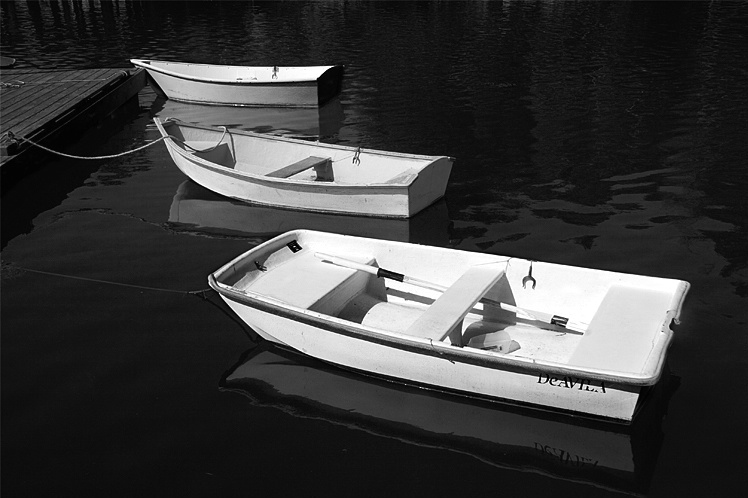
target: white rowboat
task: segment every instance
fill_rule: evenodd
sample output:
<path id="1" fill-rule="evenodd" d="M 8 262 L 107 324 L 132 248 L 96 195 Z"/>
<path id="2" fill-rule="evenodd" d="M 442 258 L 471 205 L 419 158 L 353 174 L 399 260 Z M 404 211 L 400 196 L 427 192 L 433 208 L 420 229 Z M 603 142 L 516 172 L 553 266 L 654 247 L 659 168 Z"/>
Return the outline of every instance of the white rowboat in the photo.
<path id="1" fill-rule="evenodd" d="M 314 107 L 322 105 L 340 93 L 344 69 L 342 65 L 289 67 L 283 66 L 245 66 L 215 65 L 151 60 L 131 59 L 131 63 L 146 70 L 149 76 L 169 99 L 187 102 L 218 105 L 249 106 Z"/>
<path id="2" fill-rule="evenodd" d="M 458 250 L 303 230 L 282 234 L 239 256 L 209 276 L 209 283 L 244 322 L 265 339 L 342 367 L 402 382 L 466 395 L 503 400 L 630 423 L 645 392 L 660 379 L 672 335 L 671 322 L 677 322 L 689 284 L 679 280 L 603 271 Z"/>
<path id="3" fill-rule="evenodd" d="M 454 159 L 446 156 L 425 156 L 372 150 L 293 139 L 239 130 L 195 125 L 174 120 L 153 119 L 165 141 L 168 151 L 179 169 L 195 182 L 221 195 L 254 204 L 317 212 L 393 218 L 411 217 L 444 196 Z"/>

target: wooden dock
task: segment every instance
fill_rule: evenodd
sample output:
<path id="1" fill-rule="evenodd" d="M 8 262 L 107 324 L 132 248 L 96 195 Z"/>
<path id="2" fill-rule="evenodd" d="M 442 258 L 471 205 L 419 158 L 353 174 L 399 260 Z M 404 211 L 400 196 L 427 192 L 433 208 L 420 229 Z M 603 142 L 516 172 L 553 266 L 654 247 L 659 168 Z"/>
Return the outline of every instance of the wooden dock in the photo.
<path id="1" fill-rule="evenodd" d="M 19 157 L 26 156 L 29 149 L 39 149 L 20 139 L 25 138 L 55 150 L 65 151 L 65 139 L 92 125 L 138 93 L 146 83 L 145 73 L 140 69 L 101 69 L 50 71 L 31 69 L 1 69 L 0 74 L 0 164 L 5 172 L 10 163 L 16 163 Z"/>

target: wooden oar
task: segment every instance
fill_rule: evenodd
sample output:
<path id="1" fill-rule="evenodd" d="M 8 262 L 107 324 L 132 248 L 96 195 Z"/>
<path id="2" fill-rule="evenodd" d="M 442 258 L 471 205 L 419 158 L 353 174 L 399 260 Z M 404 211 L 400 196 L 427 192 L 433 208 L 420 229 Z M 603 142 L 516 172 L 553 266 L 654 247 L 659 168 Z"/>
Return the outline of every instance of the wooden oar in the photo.
<path id="1" fill-rule="evenodd" d="M 447 287 L 374 266 L 360 263 L 343 258 L 322 253 L 315 253 L 316 257 L 339 266 L 366 272 L 381 278 L 386 278 L 441 292 L 446 291 Z M 534 321 L 538 321 L 562 327 L 574 333 L 583 334 L 587 327 L 584 323 L 572 321 L 565 317 L 549 313 L 525 309 L 487 298 L 483 298 L 479 301 L 484 304 L 500 307 L 505 310 L 516 313 L 518 317 Z"/>

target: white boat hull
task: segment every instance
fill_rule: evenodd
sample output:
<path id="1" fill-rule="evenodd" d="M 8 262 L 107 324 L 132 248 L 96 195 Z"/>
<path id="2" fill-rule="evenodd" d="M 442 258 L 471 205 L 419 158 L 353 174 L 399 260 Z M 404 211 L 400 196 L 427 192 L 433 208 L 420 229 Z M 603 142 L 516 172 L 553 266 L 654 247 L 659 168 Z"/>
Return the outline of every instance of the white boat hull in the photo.
<path id="1" fill-rule="evenodd" d="M 532 262 L 538 289 L 523 285 L 530 261 L 433 247 L 300 230 L 279 236 L 240 256 L 211 275 L 209 283 L 240 318 L 264 338 L 329 363 L 397 381 L 477 397 L 502 400 L 630 423 L 637 409 L 642 390 L 657 383 L 662 372 L 666 352 L 672 338 L 671 321 L 677 320 L 689 284 L 683 281 Z M 506 268 L 489 292 L 492 297 L 528 310 L 553 310 L 589 326 L 583 333 L 569 333 L 558 325 L 530 324 L 516 316 L 480 303 L 471 309 L 469 303 L 456 330 L 446 325 L 448 334 L 429 335 L 444 324 L 427 320 L 440 305 L 454 306 L 450 292 L 476 267 L 485 269 L 504 264 Z M 442 293 L 415 289 L 406 281 L 377 279 L 375 275 L 338 266 L 321 252 L 330 251 L 372 262 L 376 267 L 416 275 L 448 288 Z M 467 347 L 471 333 L 485 326 L 510 334 L 522 347 L 507 354 Z M 428 335 L 422 336 L 416 332 L 426 319 Z"/>
<path id="2" fill-rule="evenodd" d="M 341 88 L 343 71 L 343 66 L 311 66 L 306 68 L 233 66 L 218 66 L 160 61 L 150 61 L 131 59 L 133 64 L 146 70 L 149 76 L 169 99 L 185 102 L 229 106 L 317 107 L 323 105 L 338 94 Z"/>
<path id="3" fill-rule="evenodd" d="M 273 313 L 260 311 L 230 300 L 225 300 L 231 309 L 262 337 L 269 341 L 287 346 L 315 358 L 343 367 L 398 381 L 467 395 L 553 408 L 559 410 L 627 421 L 632 421 L 642 387 L 619 384 L 578 376 L 535 372 L 531 370 L 513 371 L 496 366 L 489 366 L 460 361 L 440 354 L 438 345 L 431 353 L 422 350 L 410 351 L 374 341 L 344 336 L 338 333 L 284 318 Z"/>
<path id="4" fill-rule="evenodd" d="M 453 159 L 448 157 L 420 156 L 379 151 L 359 150 L 355 148 L 290 139 L 235 130 L 231 130 L 232 144 L 243 136 L 265 142 L 256 148 L 263 151 L 262 165 L 247 166 L 238 161 L 234 167 L 226 167 L 206 156 L 200 157 L 181 147 L 171 139 L 164 140 L 169 152 L 177 167 L 192 180 L 206 188 L 224 196 L 257 205 L 324 213 L 391 218 L 409 218 L 444 197 L 452 165 Z M 268 171 L 282 164 L 306 156 L 331 157 L 331 174 L 336 178 L 331 181 L 316 181 L 312 173 L 304 172 L 289 178 L 272 178 L 263 173 L 262 167 Z M 388 163 L 403 162 L 403 169 L 412 172 L 401 176 L 402 181 L 379 181 L 356 176 L 368 170 L 376 175 Z M 169 135 L 168 122 L 163 125 L 156 119 L 160 132 L 165 136 Z M 353 164 L 351 159 L 359 154 L 361 165 Z M 216 141 L 222 134 L 220 130 L 212 135 Z M 216 143 L 200 142 L 203 147 Z M 278 152 L 270 151 L 275 146 Z"/>
<path id="5" fill-rule="evenodd" d="M 242 175 L 232 175 L 222 170 L 213 169 L 173 154 L 171 155 L 180 170 L 195 182 L 221 195 L 252 204 L 324 213 L 381 217 L 390 218 L 409 218 L 442 197 L 425 192 L 421 202 L 416 202 L 422 192 L 420 186 L 427 182 L 404 186 L 319 185 L 312 183 L 307 185 L 291 184 L 252 178 L 248 179 Z"/>

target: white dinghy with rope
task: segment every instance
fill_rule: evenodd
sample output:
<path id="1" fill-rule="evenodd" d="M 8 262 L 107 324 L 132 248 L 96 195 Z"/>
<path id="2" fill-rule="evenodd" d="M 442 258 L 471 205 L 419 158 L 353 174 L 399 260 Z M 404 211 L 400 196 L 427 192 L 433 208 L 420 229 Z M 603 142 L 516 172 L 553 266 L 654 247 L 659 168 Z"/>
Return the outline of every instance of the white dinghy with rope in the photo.
<path id="1" fill-rule="evenodd" d="M 197 125 L 171 119 L 153 119 L 177 167 L 196 183 L 221 195 L 253 204 L 316 212 L 389 218 L 409 218 L 444 197 L 454 158 L 445 156 L 427 156 L 358 148 L 282 137 L 239 130 Z"/>
<path id="2" fill-rule="evenodd" d="M 630 423 L 642 398 L 660 377 L 673 334 L 671 323 L 677 321 L 690 284 L 680 280 L 611 272 L 435 247 L 303 230 L 284 233 L 233 259 L 208 277 L 209 283 L 239 317 L 263 338 L 341 367 L 401 382 L 465 395 L 543 407 L 569 413 Z"/>
<path id="3" fill-rule="evenodd" d="M 185 62 L 131 59 L 131 64 L 146 70 L 148 75 L 169 99 L 185 102 L 213 105 L 236 106 L 315 107 L 322 106 L 341 92 L 344 69 L 343 65 L 317 66 L 246 66 L 202 64 Z"/>

